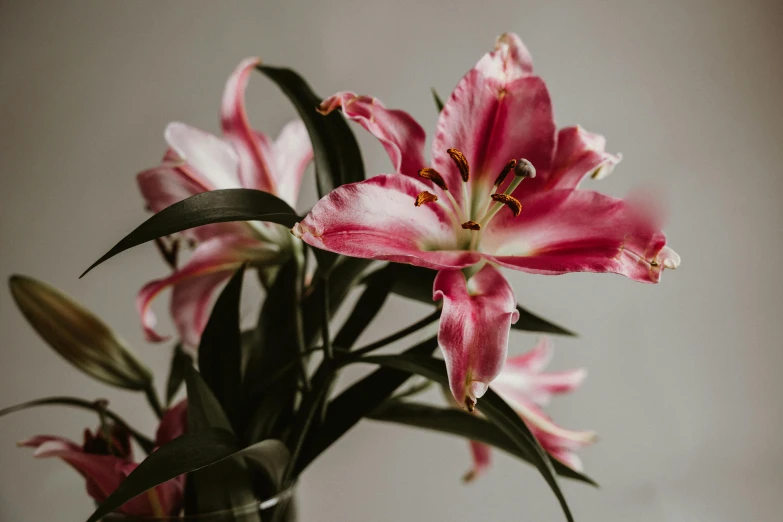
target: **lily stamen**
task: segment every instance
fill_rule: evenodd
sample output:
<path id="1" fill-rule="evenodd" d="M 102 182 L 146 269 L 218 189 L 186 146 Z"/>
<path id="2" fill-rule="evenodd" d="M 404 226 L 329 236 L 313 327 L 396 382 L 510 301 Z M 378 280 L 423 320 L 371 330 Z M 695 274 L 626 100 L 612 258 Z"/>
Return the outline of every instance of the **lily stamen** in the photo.
<path id="1" fill-rule="evenodd" d="M 536 174 L 536 170 L 532 163 L 526 159 L 523 158 L 516 161 L 513 167 L 514 178 L 502 194 L 498 193 L 492 194 L 491 197 L 494 202 L 479 222 L 484 228 L 504 204 L 508 205 L 509 200 L 513 206 L 509 206 L 515 214 L 516 217 L 520 214 L 514 209 L 518 208 L 521 212 L 521 203 L 515 198 L 512 195 L 515 190 L 524 179 L 529 178 L 535 178 Z M 508 198 L 514 199 L 510 200 Z"/>
<path id="2" fill-rule="evenodd" d="M 522 207 L 521 203 L 517 199 L 510 195 L 504 194 L 498 194 L 496 193 L 491 195 L 491 199 L 496 202 L 504 204 L 512 211 L 516 218 L 521 213 Z"/>
<path id="3" fill-rule="evenodd" d="M 444 179 L 440 173 L 436 170 L 432 168 L 421 168 L 418 173 L 419 176 L 432 182 L 444 191 L 448 191 L 449 190 Z"/>
<path id="4" fill-rule="evenodd" d="M 468 184 L 470 177 L 470 169 L 468 161 L 465 155 L 459 150 L 455 148 L 447 148 L 447 153 L 454 162 L 458 169 L 463 182 L 462 186 L 463 208 L 464 214 L 468 220 L 471 216 L 471 212 L 470 201 L 468 195 Z"/>
<path id="5" fill-rule="evenodd" d="M 418 207 L 424 204 L 432 202 L 438 202 L 438 196 L 427 191 L 423 191 L 417 195 L 414 205 Z"/>
<path id="6" fill-rule="evenodd" d="M 517 159 L 512 159 L 506 164 L 496 179 L 494 186 L 499 188 L 505 180 L 508 174 L 516 167 L 517 163 Z"/>
<path id="7" fill-rule="evenodd" d="M 454 219 L 455 223 L 459 223 L 465 221 L 465 216 L 462 211 L 462 209 L 451 194 L 443 176 L 436 170 L 432 168 L 423 168 L 419 170 L 418 175 L 422 178 L 432 182 L 440 188 L 450 202 L 454 210 L 448 213 L 453 216 L 455 211 L 457 215 L 457 219 Z"/>
<path id="8" fill-rule="evenodd" d="M 470 221 L 470 220 L 461 224 L 461 228 L 467 230 L 481 231 L 481 225 L 474 221 Z"/>
<path id="9" fill-rule="evenodd" d="M 463 182 L 467 183 L 469 181 L 470 171 L 469 164 L 464 154 L 460 150 L 453 148 L 449 148 L 447 152 L 456 165 L 460 172 Z"/>

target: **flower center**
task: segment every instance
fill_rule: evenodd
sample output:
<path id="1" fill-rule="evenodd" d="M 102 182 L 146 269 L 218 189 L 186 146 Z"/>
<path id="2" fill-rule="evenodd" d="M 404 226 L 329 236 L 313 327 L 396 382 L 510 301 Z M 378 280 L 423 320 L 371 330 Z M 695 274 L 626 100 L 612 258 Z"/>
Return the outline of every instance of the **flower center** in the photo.
<path id="1" fill-rule="evenodd" d="M 477 221 L 471 219 L 470 210 L 465 210 L 471 208 L 468 196 L 468 183 L 470 179 L 470 167 L 467 159 L 463 153 L 457 149 L 451 148 L 446 151 L 455 164 L 460 173 L 461 178 L 463 205 L 459 205 L 452 195 L 442 175 L 433 168 L 424 168 L 419 171 L 419 176 L 430 181 L 440 189 L 449 201 L 451 208 L 439 202 L 438 196 L 427 191 L 422 192 L 416 196 L 415 203 L 416 207 L 429 203 L 436 203 L 446 210 L 451 218 L 453 223 L 470 234 L 469 245 L 469 250 L 476 250 L 480 233 L 484 229 L 503 206 L 507 206 L 516 218 L 522 212 L 522 204 L 512 195 L 514 191 L 524 179 L 536 177 L 536 170 L 530 161 L 523 159 L 512 159 L 507 162 L 497 177 L 494 184 L 495 190 L 490 196 L 485 214 Z M 513 178 L 503 192 L 499 192 L 506 179 L 513 171 Z"/>

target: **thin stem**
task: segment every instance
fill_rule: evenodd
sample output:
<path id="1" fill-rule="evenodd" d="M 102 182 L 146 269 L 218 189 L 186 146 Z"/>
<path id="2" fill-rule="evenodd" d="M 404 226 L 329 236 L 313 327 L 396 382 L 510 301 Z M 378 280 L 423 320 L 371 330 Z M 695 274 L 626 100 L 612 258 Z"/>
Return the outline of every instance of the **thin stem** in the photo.
<path id="1" fill-rule="evenodd" d="M 307 410 L 305 419 L 295 445 L 293 449 L 289 463 L 284 473 L 281 483 L 286 487 L 296 466 L 299 456 L 313 420 L 321 402 L 323 399 L 329 386 L 330 379 L 326 379 L 318 386 L 317 390 L 312 390 L 307 406 Z"/>
<path id="2" fill-rule="evenodd" d="M 325 358 L 331 361 L 334 357 L 334 352 L 331 341 L 329 327 L 330 314 L 329 305 L 329 291 L 328 278 L 323 278 L 323 295 L 322 318 L 322 323 L 321 327 L 322 331 L 322 339 Z"/>
<path id="3" fill-rule="evenodd" d="M 163 417 L 164 411 L 153 385 L 151 381 L 145 390 L 145 394 L 148 402 L 159 419 Z"/>
<path id="4" fill-rule="evenodd" d="M 392 343 L 425 327 L 437 320 L 442 312 L 438 309 L 431 314 L 417 322 L 403 329 L 380 340 L 360 348 L 349 353 L 347 357 L 354 359 Z"/>
<path id="5" fill-rule="evenodd" d="M 306 344 L 304 332 L 304 323 L 302 313 L 302 301 L 304 282 L 305 263 L 306 253 L 303 255 L 297 255 L 297 265 L 299 269 L 296 279 L 296 298 L 294 307 L 296 338 L 297 347 L 300 355 L 296 359 L 299 364 L 299 370 L 304 390 L 310 390 L 310 384 L 307 371 Z"/>
<path id="6" fill-rule="evenodd" d="M 450 212 L 450 216 L 456 221 L 455 225 L 460 226 L 466 219 L 463 213 L 462 209 L 457 203 L 450 191 L 445 190 L 441 191 L 446 195 L 450 202 L 454 210 L 454 212 Z M 456 217 L 454 214 L 456 211 Z"/>
<path id="7" fill-rule="evenodd" d="M 462 182 L 462 194 L 464 209 L 463 207 L 464 213 L 467 219 L 470 220 L 472 216 L 471 211 L 471 203 L 468 196 L 468 191 L 467 182 Z"/>

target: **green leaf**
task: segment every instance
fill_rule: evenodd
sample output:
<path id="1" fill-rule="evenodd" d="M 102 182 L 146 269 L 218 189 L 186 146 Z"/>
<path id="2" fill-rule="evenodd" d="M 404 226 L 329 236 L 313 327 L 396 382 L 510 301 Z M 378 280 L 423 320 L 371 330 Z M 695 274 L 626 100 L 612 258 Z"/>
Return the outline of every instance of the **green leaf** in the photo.
<path id="1" fill-rule="evenodd" d="M 343 184 L 364 180 L 364 169 L 360 150 L 353 134 L 347 123 L 339 113 L 335 112 L 325 116 L 316 111 L 323 98 L 315 94 L 302 77 L 290 69 L 259 65 L 257 69 L 278 85 L 295 107 L 307 128 L 313 148 L 318 191 L 320 198 Z"/>
<path id="2" fill-rule="evenodd" d="M 243 381 L 242 398 L 242 426 L 238 429 L 251 442 L 268 438 L 278 438 L 293 413 L 298 373 L 298 367 L 290 362 L 299 356 L 296 343 L 295 320 L 298 287 L 297 280 L 300 276 L 297 259 L 291 259 L 281 267 L 265 298 L 256 328 L 253 332 Z M 279 371 L 283 373 L 276 377 L 274 383 L 270 384 L 271 376 Z"/>
<path id="3" fill-rule="evenodd" d="M 181 344 L 177 344 L 174 348 L 166 388 L 166 405 L 170 406 L 173 400 L 184 382 L 186 368 L 190 367 L 194 364 L 191 356 L 184 352 Z"/>
<path id="4" fill-rule="evenodd" d="M 51 397 L 34 400 L 8 407 L 0 410 L 0 417 L 9 414 L 30 408 L 44 406 L 69 406 L 89 410 L 104 415 L 118 425 L 122 426 L 136 441 L 143 450 L 148 453 L 155 447 L 155 442 L 134 429 L 118 415 L 106 407 L 106 401 L 88 401 L 81 398 L 60 396 L 61 397 Z"/>
<path id="5" fill-rule="evenodd" d="M 504 432 L 519 446 L 521 450 L 530 452 L 533 462 L 548 484 L 558 500 L 568 521 L 573 522 L 573 517 L 563 494 L 557 482 L 552 464 L 548 456 L 523 421 L 505 401 L 490 388 L 479 401 L 477 406 L 484 415 Z M 366 357 L 358 361 L 382 365 L 420 375 L 436 382 L 448 388 L 448 379 L 444 361 L 430 357 L 414 356 L 407 354 L 398 355 Z"/>
<path id="6" fill-rule="evenodd" d="M 329 313 L 333 317 L 353 287 L 361 281 L 363 272 L 373 263 L 373 259 L 362 259 L 355 257 L 349 257 L 341 256 L 330 273 L 325 284 L 323 278 L 318 278 L 311 287 L 302 304 L 302 313 L 304 317 L 305 339 L 308 346 L 312 345 L 313 341 L 319 336 L 321 329 L 321 309 L 323 302 L 324 284 L 329 285 Z"/>
<path id="7" fill-rule="evenodd" d="M 533 456 L 529 450 L 523 448 L 510 439 L 508 435 L 491 422 L 479 416 L 454 408 L 441 408 L 423 404 L 395 401 L 389 401 L 367 416 L 371 419 L 421 428 L 443 433 L 449 433 L 466 439 L 480 442 L 493 446 L 530 463 L 535 465 Z M 551 459 L 553 466 L 558 475 L 598 486 L 593 480 L 583 474 L 571 469 L 555 459 Z"/>
<path id="8" fill-rule="evenodd" d="M 94 512 L 87 522 L 96 522 L 109 513 L 113 512 L 128 501 L 150 489 L 182 474 L 204 469 L 231 458 L 248 458 L 257 463 L 276 462 L 281 458 L 277 455 L 265 455 L 269 453 L 280 453 L 282 443 L 274 444 L 265 441 L 243 448 L 239 446 L 233 434 L 225 430 L 217 428 L 209 428 L 193 433 L 188 433 L 159 448 L 147 457 Z"/>
<path id="9" fill-rule="evenodd" d="M 275 486 L 275 491 L 280 491 L 282 485 L 282 481 L 285 469 L 290 460 L 290 454 L 286 446 L 282 441 L 274 439 L 269 439 L 254 444 L 244 450 L 241 456 L 245 458 L 266 474 Z"/>
<path id="10" fill-rule="evenodd" d="M 300 473 L 319 455 L 340 438 L 363 418 L 368 415 L 391 396 L 394 391 L 410 378 L 410 371 L 387 368 L 380 368 L 352 385 L 329 403 L 324 420 L 317 430 L 312 431 L 306 440 L 301 455 L 298 460 L 296 474 Z M 432 337 L 402 352 L 411 355 L 430 355 L 437 346 L 437 337 Z"/>
<path id="11" fill-rule="evenodd" d="M 388 266 L 378 272 L 378 276 L 368 283 L 363 293 L 356 303 L 351 313 L 334 339 L 333 344 L 338 347 L 346 349 L 351 349 L 359 337 L 379 312 L 388 297 L 394 283 L 394 275 Z"/>
<path id="12" fill-rule="evenodd" d="M 10 289 L 17 306 L 33 328 L 52 348 L 74 366 L 89 376 L 106 384 L 136 391 L 146 390 L 151 387 L 152 377 L 151 371 L 138 361 L 124 342 L 99 318 L 71 298 L 45 283 L 26 276 L 14 275 L 9 280 Z"/>
<path id="13" fill-rule="evenodd" d="M 517 310 L 519 313 L 519 320 L 515 323 L 511 325 L 511 329 L 517 330 L 548 333 L 567 336 L 577 336 L 574 332 L 557 325 L 531 312 L 517 304 Z"/>
<path id="14" fill-rule="evenodd" d="M 95 267 L 118 254 L 133 247 L 155 239 L 207 224 L 240 221 L 264 221 L 277 223 L 290 228 L 300 219 L 289 205 L 272 194 L 256 190 L 236 188 L 216 190 L 200 193 L 178 202 L 153 215 L 124 238 L 86 270 L 80 277 L 84 276 Z"/>
<path id="15" fill-rule="evenodd" d="M 239 311 L 244 272 L 244 264 L 236 272 L 218 297 L 201 337 L 198 352 L 198 358 L 201 375 L 215 396 L 233 426 L 237 426 L 241 395 L 241 384 L 242 348 Z"/>
<path id="16" fill-rule="evenodd" d="M 191 498 L 186 501 L 186 507 L 191 509 L 196 506 L 198 513 L 207 513 L 229 509 L 251 503 L 254 499 L 254 493 L 246 463 L 239 458 L 227 460 L 207 469 L 195 472 L 188 476 L 188 480 L 192 482 L 196 498 L 194 503 Z M 193 434 L 217 428 L 233 434 L 229 420 L 217 399 L 199 373 L 190 367 L 186 370 L 185 377 L 188 394 L 188 432 Z"/>
<path id="17" fill-rule="evenodd" d="M 201 375 L 196 369 L 191 366 L 185 370 L 185 378 L 188 400 L 188 431 L 194 432 L 213 427 L 220 428 L 233 433 L 230 422 L 218 400 Z"/>
<path id="18" fill-rule="evenodd" d="M 435 89 L 436 88 L 431 88 L 431 90 L 436 107 L 439 113 L 443 110 L 444 106 L 444 103 L 440 97 Z"/>
<path id="19" fill-rule="evenodd" d="M 432 298 L 432 289 L 437 271 L 411 265 L 396 263 L 390 263 L 392 273 L 395 281 L 392 291 L 399 295 L 428 304 L 436 305 Z M 548 333 L 560 335 L 574 336 L 574 333 L 534 314 L 517 304 L 517 309 L 520 315 L 519 320 L 510 327 L 517 330 Z M 367 283 L 378 277 L 388 277 L 389 275 L 379 270 L 365 277 Z"/>

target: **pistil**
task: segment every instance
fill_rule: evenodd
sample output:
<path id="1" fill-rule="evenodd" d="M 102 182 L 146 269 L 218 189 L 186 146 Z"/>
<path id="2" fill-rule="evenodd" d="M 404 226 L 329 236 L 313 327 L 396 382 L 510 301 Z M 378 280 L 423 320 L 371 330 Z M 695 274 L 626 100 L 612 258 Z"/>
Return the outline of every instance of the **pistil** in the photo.
<path id="1" fill-rule="evenodd" d="M 496 193 L 491 196 L 494 202 L 479 222 L 483 229 L 489 222 L 505 204 L 513 211 L 515 216 L 518 216 L 521 211 L 521 204 L 512 195 L 514 191 L 524 179 L 536 177 L 536 171 L 532 163 L 525 159 L 520 159 L 513 165 L 514 178 L 506 189 L 502 194 Z M 495 183 L 498 188 L 508 173 L 503 174 L 503 171 L 498 179 L 501 183 Z"/>

